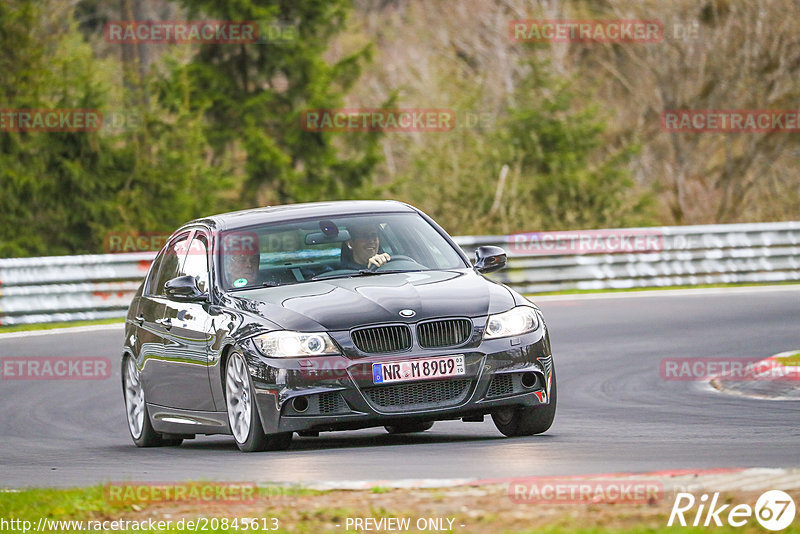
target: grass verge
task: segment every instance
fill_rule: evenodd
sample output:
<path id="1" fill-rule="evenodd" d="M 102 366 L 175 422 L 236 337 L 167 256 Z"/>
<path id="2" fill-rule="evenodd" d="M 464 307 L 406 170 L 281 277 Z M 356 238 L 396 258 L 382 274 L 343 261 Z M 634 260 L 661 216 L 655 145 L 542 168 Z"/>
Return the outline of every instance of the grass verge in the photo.
<path id="1" fill-rule="evenodd" d="M 656 291 L 686 289 L 730 288 L 737 287 L 762 287 L 792 285 L 800 285 L 800 283 L 792 281 L 786 282 L 776 282 L 760 284 L 748 283 L 714 284 L 686 285 L 661 286 L 657 287 L 645 287 L 623 288 L 598 290 L 590 289 L 583 290 L 579 289 L 572 289 L 530 294 L 526 294 L 527 297 L 558 295 L 573 295 L 601 293 L 620 293 L 631 292 Z"/>
<path id="2" fill-rule="evenodd" d="M 800 366 L 800 352 L 796 353 L 788 356 L 776 358 L 782 365 L 787 366 Z"/>
<path id="3" fill-rule="evenodd" d="M 108 489 L 102 486 L 74 489 L 28 489 L 0 494 L 0 519 L 30 521 L 34 531 L 40 519 L 98 521 L 170 521 L 169 528 L 118 529 L 119 532 L 182 532 L 190 530 L 188 521 L 203 522 L 198 531 L 211 532 L 271 531 L 301 533 L 383 531 L 485 533 L 619 533 L 624 532 L 647 533 L 677 532 L 760 533 L 765 532 L 752 517 L 744 527 L 713 526 L 709 529 L 666 525 L 676 495 L 668 491 L 660 501 L 644 504 L 620 504 L 585 503 L 567 504 L 519 503 L 508 497 L 506 485 L 493 485 L 432 489 L 392 489 L 348 491 L 343 490 L 323 491 L 281 487 L 259 487 L 258 498 L 244 502 L 207 500 L 198 503 L 143 500 L 121 504 L 108 501 Z M 721 503 L 754 505 L 760 492 L 724 492 L 719 499 Z M 358 527 L 355 519 L 375 521 L 392 518 L 406 523 L 406 528 L 388 529 Z M 258 519 L 258 528 L 243 529 L 241 521 L 235 528 L 231 522 L 236 518 Z M 796 521 L 782 532 L 788 534 L 800 532 L 800 522 Z M 789 491 L 795 502 L 800 502 L 800 490 Z M 62 528 L 58 532 L 72 532 L 76 529 Z M 695 519 L 693 509 L 686 519 Z M 228 528 L 224 528 L 223 518 L 228 520 Z"/>
<path id="4" fill-rule="evenodd" d="M 67 322 L 40 323 L 16 325 L 0 326 L 0 333 L 4 333 L 26 331 L 45 330 L 62 328 L 111 324 L 124 324 L 124 318 L 111 318 L 105 319 Z"/>

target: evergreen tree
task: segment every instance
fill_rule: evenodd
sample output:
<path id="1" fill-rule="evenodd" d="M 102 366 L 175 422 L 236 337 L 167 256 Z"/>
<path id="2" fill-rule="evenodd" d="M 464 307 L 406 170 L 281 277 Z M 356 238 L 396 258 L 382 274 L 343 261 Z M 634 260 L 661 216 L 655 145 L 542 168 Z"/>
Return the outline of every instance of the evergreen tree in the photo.
<path id="1" fill-rule="evenodd" d="M 245 155 L 243 197 L 249 205 L 357 197 L 371 194 L 371 178 L 376 165 L 380 160 L 379 133 L 349 133 L 309 132 L 301 127 L 301 115 L 304 110 L 342 107 L 346 91 L 358 80 L 362 62 L 369 58 L 369 48 L 364 48 L 331 64 L 324 59 L 330 39 L 344 25 L 350 2 L 343 0 L 272 0 L 260 2 L 244 0 L 233 3 L 223 3 L 212 0 L 183 0 L 192 17 L 234 21 L 259 21 L 261 38 L 257 44 L 227 45 L 204 45 L 188 68 L 195 100 L 208 110 L 209 138 L 217 153 L 228 151 L 243 151 Z"/>

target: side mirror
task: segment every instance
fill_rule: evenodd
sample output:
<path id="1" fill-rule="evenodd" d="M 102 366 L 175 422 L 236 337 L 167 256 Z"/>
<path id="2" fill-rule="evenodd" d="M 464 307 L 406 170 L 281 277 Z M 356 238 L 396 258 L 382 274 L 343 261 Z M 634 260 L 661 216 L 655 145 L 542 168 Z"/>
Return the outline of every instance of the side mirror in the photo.
<path id="1" fill-rule="evenodd" d="M 481 246 L 476 251 L 476 260 L 474 267 L 478 272 L 485 273 L 493 272 L 501 269 L 506 266 L 507 258 L 506 252 L 502 248 L 494 246 Z"/>
<path id="2" fill-rule="evenodd" d="M 165 285 L 165 293 L 170 298 L 181 301 L 202 301 L 207 300 L 207 295 L 199 289 L 196 278 L 190 275 L 186 275 L 170 279 Z"/>

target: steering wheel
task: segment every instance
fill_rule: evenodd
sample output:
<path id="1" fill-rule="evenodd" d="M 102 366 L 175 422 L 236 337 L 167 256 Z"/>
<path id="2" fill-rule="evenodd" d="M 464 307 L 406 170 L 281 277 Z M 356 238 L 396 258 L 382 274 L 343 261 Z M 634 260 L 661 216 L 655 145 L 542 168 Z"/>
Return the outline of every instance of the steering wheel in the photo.
<path id="1" fill-rule="evenodd" d="M 378 267 L 377 268 L 374 264 L 369 266 L 369 270 L 376 271 L 381 268 L 385 267 L 387 265 L 392 262 L 397 261 L 403 260 L 413 262 L 417 264 L 419 263 L 412 258 L 407 256 L 401 255 L 394 255 L 385 263 Z"/>

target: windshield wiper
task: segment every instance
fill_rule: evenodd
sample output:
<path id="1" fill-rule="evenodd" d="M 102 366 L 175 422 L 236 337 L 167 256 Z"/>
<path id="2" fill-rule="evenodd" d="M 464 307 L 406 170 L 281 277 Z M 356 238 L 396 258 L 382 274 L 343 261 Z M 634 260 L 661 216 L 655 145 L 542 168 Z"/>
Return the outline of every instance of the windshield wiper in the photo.
<path id="1" fill-rule="evenodd" d="M 385 274 L 401 273 L 410 272 L 417 272 L 414 270 L 399 269 L 387 270 L 378 270 L 362 269 L 355 273 L 354 273 L 349 276 L 365 276 Z"/>
<path id="2" fill-rule="evenodd" d="M 282 284 L 274 284 L 269 282 L 265 282 L 265 283 L 253 285 L 249 285 L 240 287 L 232 287 L 227 289 L 227 291 L 236 291 L 251 290 L 259 288 L 272 287 L 277 287 Z"/>
<path id="3" fill-rule="evenodd" d="M 335 276 L 327 277 L 318 275 L 312 278 L 310 281 L 319 281 L 339 279 L 356 277 L 398 273 L 419 272 L 419 270 L 385 270 L 375 271 L 367 269 L 361 269 L 361 270 L 347 274 L 343 274 Z"/>

